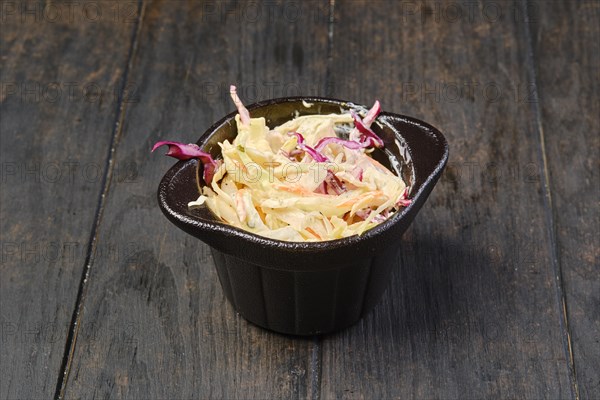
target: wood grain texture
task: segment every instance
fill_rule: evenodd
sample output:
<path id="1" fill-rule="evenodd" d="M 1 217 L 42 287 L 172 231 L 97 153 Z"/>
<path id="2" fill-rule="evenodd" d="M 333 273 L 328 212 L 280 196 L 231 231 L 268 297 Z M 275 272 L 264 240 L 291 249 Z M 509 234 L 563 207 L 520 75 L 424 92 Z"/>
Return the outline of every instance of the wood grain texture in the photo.
<path id="1" fill-rule="evenodd" d="M 532 39 L 538 86 L 540 125 L 545 144 L 555 236 L 557 247 L 557 262 L 560 267 L 564 284 L 568 322 L 571 331 L 572 349 L 580 399 L 600 399 L 600 376 L 598 372 L 600 361 L 600 212 L 598 201 L 600 197 L 600 52 L 600 4 L 596 1 L 566 2 L 550 2 L 533 15 L 532 28 Z"/>
<path id="2" fill-rule="evenodd" d="M 450 144 L 450 164 L 437 188 L 401 242 L 402 254 L 391 285 L 379 306 L 367 318 L 349 330 L 324 339 L 322 353 L 322 398 L 573 398 L 573 392 L 568 371 L 568 362 L 563 346 L 549 235 L 542 189 L 543 166 L 540 161 L 540 143 L 528 90 L 532 82 L 528 73 L 525 22 L 520 3 L 477 2 L 471 15 L 464 8 L 460 18 L 456 18 L 456 3 L 414 3 L 409 10 L 404 4 L 352 2 L 352 8 L 336 3 L 331 76 L 337 97 L 370 104 L 376 97 L 382 101 L 383 108 L 424 119 L 445 132 Z M 502 16 L 494 20 L 489 4 L 501 7 Z"/>
<path id="3" fill-rule="evenodd" d="M 137 2 L 0 2 L 0 399 L 48 399 L 54 395 L 66 346 L 76 345 L 67 365 L 65 399 L 342 398 L 600 398 L 599 296 L 600 100 L 598 1 L 476 1 L 472 2 L 318 1 L 300 2 L 180 1 L 146 1 L 139 36 L 134 32 L 140 19 Z M 378 97 L 385 109 L 421 118 L 440 128 L 449 139 L 452 155 L 447 169 L 425 208 L 401 241 L 402 253 L 389 288 L 379 305 L 367 318 L 346 331 L 322 338 L 289 338 L 257 328 L 236 315 L 223 296 L 208 247 L 168 224 L 156 204 L 156 187 L 173 160 L 148 151 L 154 142 L 165 139 L 194 141 L 213 122 L 233 109 L 228 94 L 228 83 L 237 83 L 244 102 L 291 95 L 329 95 L 368 104 Z M 75 326 L 70 325 L 87 256 L 93 257 Z M 329 23 L 330 6 L 335 4 L 335 19 Z"/>
<path id="4" fill-rule="evenodd" d="M 0 371 L 0 399 L 50 399 L 54 394 L 65 347 L 65 343 L 89 244 L 90 234 L 102 185 L 102 177 L 116 118 L 118 99 L 132 34 L 131 24 L 121 19 L 113 19 L 107 10 L 104 18 L 82 14 L 82 7 L 69 13 L 64 3 L 55 3 L 51 10 L 39 2 L 2 2 L 0 29 L 1 69 L 0 90 L 0 207 L 0 241 L 1 245 L 0 282 L 0 318 L 1 330 Z"/>
<path id="5" fill-rule="evenodd" d="M 314 340 L 290 338 L 265 331 L 248 323 L 236 314 L 224 298 L 209 251 L 205 245 L 177 229 L 166 220 L 157 206 L 156 191 L 161 177 L 174 162 L 161 151 L 150 155 L 150 149 L 157 140 L 195 141 L 214 121 L 234 109 L 228 95 L 229 83 L 238 83 L 240 95 L 247 102 L 290 94 L 323 92 L 327 57 L 327 15 L 316 14 L 310 3 L 270 3 L 269 9 L 262 8 L 260 18 L 242 2 L 185 2 L 157 1 L 146 4 L 138 48 L 130 76 L 138 88 L 139 102 L 128 108 L 123 127 L 123 135 L 115 154 L 117 163 L 133 161 L 138 169 L 137 180 L 115 184 L 110 190 L 99 235 L 99 244 L 115 242 L 128 245 L 128 253 L 112 260 L 93 261 L 71 372 L 65 394 L 65 399 L 92 398 L 196 399 L 213 398 L 311 398 L 318 376 L 314 370 L 317 354 Z"/>

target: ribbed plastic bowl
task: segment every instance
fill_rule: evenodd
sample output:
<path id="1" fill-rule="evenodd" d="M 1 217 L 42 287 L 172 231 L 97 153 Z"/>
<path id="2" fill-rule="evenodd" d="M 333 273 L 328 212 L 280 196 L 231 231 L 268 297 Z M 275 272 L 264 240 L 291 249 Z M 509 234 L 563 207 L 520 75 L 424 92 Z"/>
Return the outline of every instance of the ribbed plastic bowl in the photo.
<path id="1" fill-rule="evenodd" d="M 448 159 L 448 145 L 442 134 L 434 127 L 416 119 L 382 111 L 372 128 L 385 141 L 385 151 L 378 154 L 378 159 L 391 165 L 398 161 L 402 167 L 400 173 L 410 185 L 411 204 L 381 224 L 361 235 L 331 241 L 299 243 L 273 240 L 231 226 L 219 220 L 205 207 L 189 210 L 187 204 L 199 196 L 196 182 L 197 160 L 180 161 L 165 174 L 159 186 L 158 199 L 162 211 L 173 224 L 210 245 L 219 278 L 226 298 L 243 317 L 260 326 L 281 333 L 299 335 L 310 335 L 334 332 L 354 324 L 374 307 L 385 291 L 397 259 L 400 238 L 426 200 L 438 179 Z M 252 117 L 265 117 L 269 126 L 274 127 L 294 117 L 296 110 L 300 115 L 337 113 L 350 109 L 360 110 L 365 108 L 343 100 L 309 97 L 295 97 L 269 100 L 248 106 Z M 236 137 L 235 113 L 231 113 L 215 124 L 200 137 L 197 144 L 215 157 L 220 156 L 218 142 Z M 303 106 L 302 101 L 315 104 L 309 108 Z"/>

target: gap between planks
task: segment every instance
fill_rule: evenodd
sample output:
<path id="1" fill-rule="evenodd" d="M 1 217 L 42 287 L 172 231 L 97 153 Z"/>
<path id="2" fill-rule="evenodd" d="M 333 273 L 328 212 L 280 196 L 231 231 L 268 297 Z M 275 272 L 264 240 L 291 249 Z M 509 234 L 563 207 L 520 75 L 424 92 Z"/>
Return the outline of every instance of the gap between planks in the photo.
<path id="1" fill-rule="evenodd" d="M 138 0 L 138 16 L 132 29 L 133 33 L 121 84 L 119 96 L 115 112 L 115 121 L 110 140 L 108 153 L 106 159 L 101 184 L 101 189 L 98 199 L 89 239 L 81 278 L 65 345 L 63 358 L 58 376 L 54 398 L 58 400 L 63 399 L 72 363 L 83 310 L 83 305 L 87 291 L 89 274 L 93 255 L 96 251 L 98 234 L 113 175 L 113 161 L 115 152 L 121 136 L 126 107 L 123 97 L 129 82 L 129 76 L 138 45 L 138 40 L 142 25 L 145 7 L 144 0 Z"/>
<path id="2" fill-rule="evenodd" d="M 552 199 L 552 193 L 546 151 L 545 137 L 539 103 L 539 97 L 535 58 L 533 52 L 533 44 L 529 12 L 529 0 L 521 0 L 525 18 L 524 25 L 527 50 L 526 59 L 528 74 L 534 89 L 531 107 L 535 118 L 534 125 L 539 137 L 540 148 L 539 153 L 543 169 L 543 182 L 542 186 L 544 202 L 544 211 L 549 239 L 551 247 L 551 258 L 556 290 L 556 298 L 560 323 L 563 348 L 568 364 L 568 373 L 571 385 L 572 394 L 576 400 L 580 399 L 569 324 L 567 302 L 565 297 L 561 263 L 557 240 L 555 220 L 555 211 Z"/>

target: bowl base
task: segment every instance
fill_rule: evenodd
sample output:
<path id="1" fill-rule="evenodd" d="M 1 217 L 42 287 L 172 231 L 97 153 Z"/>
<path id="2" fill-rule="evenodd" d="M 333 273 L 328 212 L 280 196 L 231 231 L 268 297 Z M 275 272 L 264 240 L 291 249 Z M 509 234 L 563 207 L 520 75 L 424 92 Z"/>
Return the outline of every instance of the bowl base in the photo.
<path id="1" fill-rule="evenodd" d="M 398 248 L 393 248 L 388 251 L 368 259 L 359 260 L 349 265 L 336 266 L 320 271 L 301 271 L 279 270 L 256 265 L 211 248 L 219 279 L 226 297 L 240 315 L 254 324 L 279 333 L 297 335 L 312 335 L 329 333 L 343 329 L 356 323 L 377 304 L 388 285 L 392 269 L 397 263 Z"/>

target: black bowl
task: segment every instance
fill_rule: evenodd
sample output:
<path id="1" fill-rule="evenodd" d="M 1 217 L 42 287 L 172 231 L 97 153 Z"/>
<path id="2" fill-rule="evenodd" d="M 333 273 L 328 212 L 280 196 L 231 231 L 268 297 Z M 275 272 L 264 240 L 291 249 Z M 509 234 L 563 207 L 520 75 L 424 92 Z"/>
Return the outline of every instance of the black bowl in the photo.
<path id="1" fill-rule="evenodd" d="M 392 268 L 396 263 L 400 238 L 426 200 L 438 179 L 448 159 L 448 145 L 444 137 L 436 128 L 416 119 L 382 111 L 373 127 L 385 143 L 385 152 L 380 152 L 378 158 L 396 169 L 409 184 L 412 203 L 382 223 L 361 235 L 336 240 L 317 242 L 289 242 L 270 239 L 237 228 L 220 221 L 205 207 L 189 210 L 187 204 L 199 196 L 196 182 L 197 160 L 180 161 L 167 172 L 160 184 L 158 194 L 159 205 L 169 220 L 181 229 L 206 243 L 211 247 L 219 278 L 226 297 L 240 314 L 253 323 L 280 333 L 306 335 L 332 332 L 352 325 L 374 307 L 387 287 Z M 294 97 L 263 101 L 249 106 L 252 117 L 265 117 L 268 126 L 274 127 L 294 117 L 296 110 L 301 115 L 338 113 L 344 110 L 364 110 L 365 108 L 346 101 L 312 97 Z M 219 156 L 220 149 L 217 143 L 226 139 L 232 140 L 237 134 L 234 111 L 212 126 L 200 137 L 197 144 L 215 157 Z M 309 108 L 303 106 L 302 101 L 315 104 Z"/>

